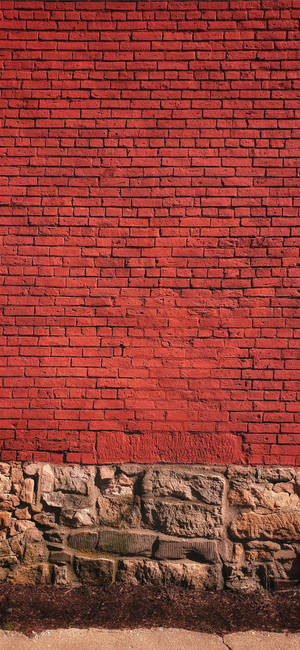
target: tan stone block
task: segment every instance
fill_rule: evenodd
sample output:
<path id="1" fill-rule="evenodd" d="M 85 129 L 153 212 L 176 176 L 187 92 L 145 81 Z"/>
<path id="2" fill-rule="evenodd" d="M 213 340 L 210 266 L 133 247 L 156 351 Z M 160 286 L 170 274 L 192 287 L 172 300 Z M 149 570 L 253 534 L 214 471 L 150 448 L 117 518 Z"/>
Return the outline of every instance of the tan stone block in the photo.
<path id="1" fill-rule="evenodd" d="M 51 584 L 52 580 L 52 566 L 47 563 L 40 563 L 38 567 L 38 571 L 40 575 L 39 578 L 39 583 L 42 584 Z"/>
<path id="2" fill-rule="evenodd" d="M 31 521 L 23 520 L 19 520 L 13 519 L 9 531 L 9 535 L 13 536 L 20 533 L 24 533 L 30 528 L 34 527 L 34 523 Z"/>
<path id="3" fill-rule="evenodd" d="M 25 543 L 23 537 L 20 536 L 20 538 L 15 537 L 11 538 L 10 543 L 10 547 L 13 552 L 17 557 L 20 561 L 22 558 L 24 553 Z"/>
<path id="4" fill-rule="evenodd" d="M 50 465 L 48 464 L 44 464 L 46 465 L 43 465 L 40 471 L 39 478 L 39 483 L 38 492 L 39 496 L 45 493 L 49 492 L 49 493 L 53 492 L 54 486 L 54 474 L 52 469 Z"/>
<path id="5" fill-rule="evenodd" d="M 98 468 L 99 476 L 100 480 L 103 481 L 110 481 L 114 479 L 115 473 L 115 469 L 114 467 L 106 466 L 102 466 Z"/>
<path id="6" fill-rule="evenodd" d="M 229 503 L 232 505 L 242 506 L 246 506 L 255 507 L 255 497 L 251 494 L 251 490 L 240 485 L 236 486 L 229 491 L 228 496 Z"/>
<path id="7" fill-rule="evenodd" d="M 37 473 L 38 469 L 38 465 L 34 463 L 30 463 L 24 466 L 24 474 L 27 476 L 35 476 Z"/>
<path id="8" fill-rule="evenodd" d="M 5 495 L 9 494 L 9 493 L 11 489 L 11 481 L 9 477 L 1 473 L 0 474 L 0 493 L 2 498 Z"/>
<path id="9" fill-rule="evenodd" d="M 256 509 L 264 509 L 273 511 L 277 509 L 293 509 L 300 506 L 299 496 L 294 491 L 294 484 L 286 482 L 288 483 L 266 484 L 261 484 L 253 483 L 246 487 L 243 485 L 236 484 L 229 490 L 228 497 L 230 505 L 243 506 L 247 506 Z"/>
<path id="10" fill-rule="evenodd" d="M 154 543 L 158 536 L 147 531 L 144 532 L 140 531 L 126 530 L 100 529 L 99 531 L 98 550 L 111 554 L 111 553 L 121 555 L 136 555 L 151 556 Z"/>
<path id="11" fill-rule="evenodd" d="M 111 527 L 129 527 L 138 528 L 141 524 L 141 515 L 138 501 L 133 498 L 115 497 L 116 498 L 99 496 L 97 502 L 99 513 L 99 518 L 100 524 Z"/>
<path id="12" fill-rule="evenodd" d="M 93 517 L 90 511 L 86 509 L 83 509 L 78 511 L 74 513 L 74 518 L 78 526 L 89 526 L 93 525 L 94 522 Z"/>
<path id="13" fill-rule="evenodd" d="M 34 495 L 34 480 L 30 478 L 26 478 L 24 481 L 20 495 L 20 499 L 25 503 L 29 504 L 33 503 Z"/>
<path id="14" fill-rule="evenodd" d="M 115 560 L 104 558 L 89 558 L 85 556 L 76 556 L 74 559 L 74 565 L 76 573 L 83 583 L 96 584 L 103 584 L 112 582 L 115 572 L 115 567 L 116 563 Z"/>
<path id="15" fill-rule="evenodd" d="M 143 518 L 146 525 L 151 528 L 167 534 L 182 537 L 194 537 L 221 538 L 224 532 L 222 525 L 222 509 L 219 507 L 204 507 L 198 503 L 192 503 L 188 501 L 179 502 L 159 501 L 150 500 L 143 503 Z"/>
<path id="16" fill-rule="evenodd" d="M 88 468 L 79 466 L 58 466 L 54 467 L 54 489 L 60 491 L 75 494 L 88 495 L 91 478 L 90 472 Z M 50 466 L 46 466 L 48 467 L 47 471 L 49 472 Z M 42 471 L 45 472 L 45 466 Z"/>
<path id="17" fill-rule="evenodd" d="M 129 559 L 126 558 L 119 561 L 116 580 L 126 583 L 131 584 L 173 585 L 187 588 L 208 589 L 218 589 L 222 588 L 223 582 L 221 575 L 221 570 L 206 564 L 202 564 L 190 561 L 159 561 L 135 558 Z"/>
<path id="18" fill-rule="evenodd" d="M 68 540 L 68 546 L 71 548 L 80 550 L 86 552 L 90 552 L 95 551 L 98 539 L 98 533 L 94 531 L 84 531 L 75 533 L 69 535 Z"/>
<path id="19" fill-rule="evenodd" d="M 295 540 L 299 540 L 300 534 L 300 512 L 294 511 L 289 512 L 279 512 L 271 514 L 260 514 L 252 512 L 245 512 L 240 514 L 235 521 L 231 522 L 230 529 L 231 535 L 237 539 L 261 539 Z"/>
<path id="20" fill-rule="evenodd" d="M 216 505 L 221 505 L 224 491 L 224 478 L 210 473 L 205 473 L 201 471 L 177 468 L 175 469 L 150 469 L 145 475 L 143 482 L 143 490 L 144 494 L 151 494 L 155 497 L 170 497 L 175 499 L 191 501 L 199 501 L 207 504 Z"/>
<path id="21" fill-rule="evenodd" d="M 0 566 L 5 568 L 9 567 L 10 568 L 19 563 L 16 556 L 13 552 L 7 540 L 0 542 Z"/>
<path id="22" fill-rule="evenodd" d="M 41 512 L 36 514 L 33 516 L 33 519 L 37 524 L 48 527 L 54 524 L 55 522 L 55 517 L 54 513 L 45 512 Z"/>
<path id="23" fill-rule="evenodd" d="M 11 466 L 9 463 L 1 462 L 0 463 L 0 474 L 2 474 L 5 476 L 10 476 Z"/>
<path id="24" fill-rule="evenodd" d="M 30 520 L 31 518 L 31 516 L 28 508 L 26 507 L 24 508 L 20 508 L 16 509 L 15 513 L 15 517 L 18 519 Z"/>
<path id="25" fill-rule="evenodd" d="M 26 543 L 24 557 L 24 564 L 28 566 L 34 565 L 38 563 L 46 561 L 48 558 L 48 550 L 44 542 L 31 543 Z"/>
<path id="26" fill-rule="evenodd" d="M 17 584 L 23 584 L 25 585 L 45 583 L 47 572 L 50 577 L 50 569 L 45 570 L 45 564 L 43 563 L 35 566 L 30 566 L 20 565 L 15 568 L 8 576 L 9 582 Z"/>
<path id="27" fill-rule="evenodd" d="M 21 490 L 21 485 L 23 481 L 23 473 L 21 467 L 17 466 L 12 466 L 11 473 L 11 478 L 13 486 L 13 490 L 15 494 L 19 495 Z"/>
<path id="28" fill-rule="evenodd" d="M 0 527 L 2 528 L 6 528 L 10 525 L 11 517 L 11 512 L 5 511 L 0 511 Z"/>

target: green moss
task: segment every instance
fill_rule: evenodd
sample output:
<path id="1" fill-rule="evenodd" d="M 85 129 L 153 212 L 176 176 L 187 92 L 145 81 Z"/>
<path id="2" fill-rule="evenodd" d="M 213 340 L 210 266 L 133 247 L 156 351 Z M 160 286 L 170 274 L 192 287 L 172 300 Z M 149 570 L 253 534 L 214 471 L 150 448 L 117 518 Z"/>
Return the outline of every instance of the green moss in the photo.
<path id="1" fill-rule="evenodd" d="M 9 621 L 5 622 L 4 622 L 2 626 L 2 629 L 6 631 L 11 631 L 15 628 L 13 628 L 13 624 Z"/>

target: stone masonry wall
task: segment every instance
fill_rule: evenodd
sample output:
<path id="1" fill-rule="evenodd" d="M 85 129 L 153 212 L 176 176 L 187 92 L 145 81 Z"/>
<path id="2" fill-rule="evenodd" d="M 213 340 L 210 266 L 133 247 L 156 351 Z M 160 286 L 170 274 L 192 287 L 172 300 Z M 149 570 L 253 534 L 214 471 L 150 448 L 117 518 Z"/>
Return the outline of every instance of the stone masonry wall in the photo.
<path id="1" fill-rule="evenodd" d="M 71 466 L 2 462 L 0 466 L 0 580 L 19 583 L 53 583 L 59 586 L 119 582 L 131 584 L 177 585 L 205 589 L 253 590 L 261 586 L 269 588 L 296 583 L 300 576 L 300 472 L 290 467 L 264 467 L 177 465 L 147 465 L 120 464 L 112 466 Z"/>

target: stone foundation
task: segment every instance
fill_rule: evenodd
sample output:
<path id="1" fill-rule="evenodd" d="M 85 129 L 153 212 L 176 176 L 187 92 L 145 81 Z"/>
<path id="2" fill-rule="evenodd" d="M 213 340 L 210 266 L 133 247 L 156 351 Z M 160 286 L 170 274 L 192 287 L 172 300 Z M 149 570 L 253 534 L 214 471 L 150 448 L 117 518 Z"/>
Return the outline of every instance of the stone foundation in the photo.
<path id="1" fill-rule="evenodd" d="M 17 583 L 53 583 L 59 586 L 119 582 L 130 584 L 174 585 L 205 589 L 253 590 L 260 587 L 273 588 L 298 584 L 300 577 L 300 470 L 284 467 L 201 466 L 163 465 L 65 466 L 44 464 L 0 463 L 0 580 Z"/>

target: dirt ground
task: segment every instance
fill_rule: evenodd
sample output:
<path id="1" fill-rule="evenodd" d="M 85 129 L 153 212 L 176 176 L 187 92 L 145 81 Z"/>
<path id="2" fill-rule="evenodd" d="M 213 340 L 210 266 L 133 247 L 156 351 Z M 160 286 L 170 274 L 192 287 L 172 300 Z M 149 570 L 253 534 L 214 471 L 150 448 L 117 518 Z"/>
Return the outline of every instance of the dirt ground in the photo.
<path id="1" fill-rule="evenodd" d="M 81 588 L 59 588 L 52 586 L 30 586 L 1 584 L 0 589 L 0 629 L 22 632 L 28 635 L 58 628 L 90 628 L 125 629 L 162 627 L 167 628 L 180 628 L 193 631 L 220 635 L 248 630 L 255 630 L 275 632 L 300 632 L 300 589 L 284 592 L 272 593 L 264 590 L 247 594 L 227 592 L 206 592 L 169 588 L 163 588 L 143 586 L 127 587 L 114 584 L 105 587 L 93 586 Z"/>

